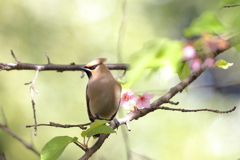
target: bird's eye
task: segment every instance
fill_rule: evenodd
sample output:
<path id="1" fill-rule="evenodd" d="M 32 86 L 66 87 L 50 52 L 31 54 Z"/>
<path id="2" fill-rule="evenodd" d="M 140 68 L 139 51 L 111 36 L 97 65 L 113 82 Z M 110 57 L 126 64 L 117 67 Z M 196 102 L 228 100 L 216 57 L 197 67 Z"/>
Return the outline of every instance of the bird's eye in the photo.
<path id="1" fill-rule="evenodd" d="M 87 67 L 91 70 L 94 70 L 98 65 L 94 65 L 90 67 Z"/>

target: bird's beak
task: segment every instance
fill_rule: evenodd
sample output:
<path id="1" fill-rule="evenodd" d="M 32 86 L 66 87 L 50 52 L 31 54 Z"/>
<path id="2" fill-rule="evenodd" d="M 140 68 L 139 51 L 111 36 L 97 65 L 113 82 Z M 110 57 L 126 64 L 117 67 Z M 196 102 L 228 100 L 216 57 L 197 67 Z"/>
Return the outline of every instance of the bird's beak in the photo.
<path id="1" fill-rule="evenodd" d="M 84 66 L 85 67 L 81 67 L 82 71 L 84 71 L 87 75 L 89 79 L 92 75 L 91 70 L 88 68 Z"/>
<path id="2" fill-rule="evenodd" d="M 86 72 L 87 71 L 91 71 L 89 69 L 84 66 L 85 67 L 81 67 L 82 70 Z"/>

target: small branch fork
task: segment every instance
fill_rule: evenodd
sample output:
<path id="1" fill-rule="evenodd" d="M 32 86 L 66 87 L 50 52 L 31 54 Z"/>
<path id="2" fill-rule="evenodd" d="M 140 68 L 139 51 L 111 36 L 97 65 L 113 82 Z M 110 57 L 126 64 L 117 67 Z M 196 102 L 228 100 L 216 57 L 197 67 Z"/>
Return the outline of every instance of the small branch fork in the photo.
<path id="1" fill-rule="evenodd" d="M 33 112 L 34 122 L 35 126 L 34 127 L 34 134 L 36 137 L 37 133 L 37 124 L 36 111 L 34 97 L 34 91 L 37 95 L 38 94 L 40 93 L 35 89 L 34 85 L 36 80 L 38 76 L 39 70 L 36 70 L 35 76 L 34 77 L 32 81 L 24 84 L 27 85 L 31 84 L 30 89 L 31 100 Z"/>
<path id="2" fill-rule="evenodd" d="M 50 126 L 62 128 L 67 128 L 78 127 L 84 130 L 87 128 L 85 127 L 89 125 L 92 123 L 80 124 L 75 125 L 67 124 L 62 124 L 51 122 L 48 124 L 41 124 L 27 125 L 26 128 L 34 127 L 39 126 Z"/>
<path id="3" fill-rule="evenodd" d="M 158 109 L 167 110 L 175 111 L 186 112 L 199 112 L 204 111 L 216 113 L 221 113 L 221 114 L 233 112 L 237 107 L 235 105 L 234 107 L 228 110 L 224 111 L 215 110 L 207 109 L 202 109 L 190 110 L 186 109 L 176 108 L 162 107 L 157 107 Z"/>

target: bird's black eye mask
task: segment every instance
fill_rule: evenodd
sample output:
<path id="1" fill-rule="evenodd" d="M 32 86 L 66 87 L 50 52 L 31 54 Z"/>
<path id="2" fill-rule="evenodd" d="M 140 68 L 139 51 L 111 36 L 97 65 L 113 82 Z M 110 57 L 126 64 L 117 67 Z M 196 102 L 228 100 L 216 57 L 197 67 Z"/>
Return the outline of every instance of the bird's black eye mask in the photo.
<path id="1" fill-rule="evenodd" d="M 99 64 L 95 65 L 94 65 L 90 67 L 85 67 L 91 70 L 94 70 L 98 65 Z"/>
<path id="2" fill-rule="evenodd" d="M 94 65 L 90 67 L 85 66 L 82 68 L 86 73 L 89 78 L 91 78 L 92 75 L 91 70 L 94 70 L 99 64 L 95 65 Z"/>

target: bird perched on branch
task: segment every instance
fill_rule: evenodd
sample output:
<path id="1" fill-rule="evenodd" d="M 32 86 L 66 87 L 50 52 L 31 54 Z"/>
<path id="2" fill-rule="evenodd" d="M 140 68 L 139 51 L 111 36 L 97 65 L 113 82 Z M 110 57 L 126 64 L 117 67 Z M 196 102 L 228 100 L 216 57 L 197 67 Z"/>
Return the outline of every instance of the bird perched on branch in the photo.
<path id="1" fill-rule="evenodd" d="M 89 79 L 86 90 L 87 109 L 90 121 L 93 122 L 97 119 L 106 120 L 113 120 L 118 110 L 121 96 L 121 86 L 119 82 L 115 79 L 109 70 L 103 62 L 104 62 L 108 59 L 105 58 L 99 58 L 97 59 L 92 61 L 86 65 L 82 68 L 86 73 Z"/>

